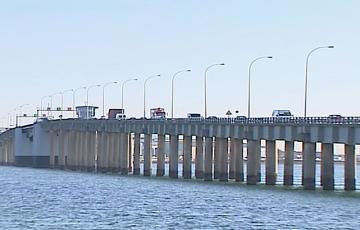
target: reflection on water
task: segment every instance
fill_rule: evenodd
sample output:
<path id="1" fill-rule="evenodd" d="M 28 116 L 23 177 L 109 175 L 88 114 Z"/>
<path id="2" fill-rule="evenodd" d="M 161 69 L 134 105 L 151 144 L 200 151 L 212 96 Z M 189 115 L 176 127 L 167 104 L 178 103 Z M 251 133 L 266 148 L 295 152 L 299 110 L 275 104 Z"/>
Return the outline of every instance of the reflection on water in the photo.
<path id="1" fill-rule="evenodd" d="M 360 225 L 360 197 L 358 193 L 291 190 L 271 188 L 267 186 L 248 186 L 236 183 L 204 182 L 197 180 L 186 181 L 181 179 L 173 180 L 166 178 L 145 178 L 141 176 L 125 176 L 38 169 L 7 167 L 0 167 L 0 181 L 1 185 L 0 194 L 0 223 L 1 229 L 123 229 L 127 228 L 140 229 L 212 229 L 216 228 L 229 229 L 297 229 L 311 228 L 334 229 L 344 228 L 357 229 Z"/>

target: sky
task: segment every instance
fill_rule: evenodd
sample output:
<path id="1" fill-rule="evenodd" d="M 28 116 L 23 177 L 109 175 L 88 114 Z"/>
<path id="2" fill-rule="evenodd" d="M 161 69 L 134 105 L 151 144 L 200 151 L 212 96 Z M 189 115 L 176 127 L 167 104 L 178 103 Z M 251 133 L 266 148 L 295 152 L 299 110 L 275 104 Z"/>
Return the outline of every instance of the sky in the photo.
<path id="1" fill-rule="evenodd" d="M 310 56 L 308 74 L 308 116 L 326 116 L 330 114 L 340 114 L 346 116 L 360 116 L 360 108 L 358 104 L 360 79 L 359 44 L 360 2 L 355 0 L 303 0 L 299 1 L 273 0 L 232 1 L 198 0 L 167 1 L 163 0 L 108 0 L 104 1 L 86 0 L 61 0 L 56 1 L 38 0 L 0 0 L 0 76 L 1 80 L 0 97 L 0 109 L 1 126 L 9 125 L 9 116 L 19 112 L 19 106 L 24 105 L 21 112 L 34 114 L 43 97 L 70 89 L 116 81 L 120 83 L 108 85 L 105 89 L 105 110 L 121 107 L 121 83 L 133 77 L 140 80 L 126 83 L 124 93 L 124 107 L 128 117 L 141 117 L 143 113 L 143 91 L 145 78 L 161 73 L 161 77 L 149 80 L 146 86 L 146 110 L 148 115 L 150 108 L 164 107 L 170 117 L 171 105 L 171 80 L 174 73 L 184 69 L 193 70 L 178 75 L 175 80 L 174 101 L 174 117 L 185 117 L 187 113 L 204 113 L 204 70 L 214 63 L 225 63 L 225 66 L 215 66 L 207 72 L 207 99 L 208 115 L 223 116 L 229 110 L 234 114 L 237 109 L 240 115 L 247 115 L 248 85 L 248 70 L 250 62 L 258 57 L 271 55 L 273 59 L 258 60 L 253 66 L 251 74 L 251 117 L 271 116 L 273 109 L 290 109 L 295 116 L 303 116 L 305 67 L 306 56 L 314 47 L 334 45 L 336 49 L 321 49 Z M 97 117 L 102 115 L 102 86 L 89 89 L 89 104 L 99 106 Z M 86 90 L 79 90 L 76 95 L 76 105 L 84 105 L 86 98 Z M 64 94 L 64 107 L 72 106 L 72 95 L 69 91 Z M 53 107 L 60 106 L 62 97 L 58 94 L 53 96 Z M 49 104 L 49 98 L 45 98 L 42 103 Z M 65 116 L 73 115 L 66 112 Z"/>

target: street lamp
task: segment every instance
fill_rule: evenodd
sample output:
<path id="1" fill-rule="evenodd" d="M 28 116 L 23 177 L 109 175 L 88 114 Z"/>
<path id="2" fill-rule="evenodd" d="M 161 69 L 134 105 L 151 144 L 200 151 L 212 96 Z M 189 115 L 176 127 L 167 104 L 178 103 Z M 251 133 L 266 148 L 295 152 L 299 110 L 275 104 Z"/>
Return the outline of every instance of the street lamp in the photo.
<path id="1" fill-rule="evenodd" d="M 308 116 L 307 115 L 307 90 L 308 74 L 308 67 L 310 55 L 314 52 L 320 49 L 330 48 L 334 48 L 334 46 L 320 46 L 322 47 L 318 47 L 310 51 L 307 56 L 306 61 L 305 78 L 305 84 L 304 107 L 304 117 Z"/>
<path id="2" fill-rule="evenodd" d="M 69 90 L 65 90 L 61 92 L 61 116 L 63 116 L 63 109 L 64 111 L 63 104 L 63 94 L 67 92 L 72 92 L 75 90 L 73 89 L 67 89 Z"/>
<path id="3" fill-rule="evenodd" d="M 250 118 L 250 114 L 251 98 L 250 100 L 251 96 L 251 73 L 252 65 L 257 61 L 263 59 L 270 59 L 273 57 L 271 56 L 262 56 L 264 57 L 259 57 L 255 59 L 250 63 L 248 73 L 248 118 Z"/>
<path id="4" fill-rule="evenodd" d="M 183 72 L 189 72 L 192 70 L 188 69 L 186 70 L 182 70 L 175 73 L 172 78 L 172 86 L 171 101 L 171 118 L 173 118 L 173 114 L 174 102 L 174 80 L 177 75 Z"/>
<path id="5" fill-rule="evenodd" d="M 221 65 L 223 66 L 226 64 L 222 63 L 216 63 L 218 64 L 213 64 L 207 67 L 204 74 L 204 94 L 205 92 L 204 97 L 204 113 L 206 119 L 207 116 L 207 71 L 212 67 Z"/>
<path id="6" fill-rule="evenodd" d="M 143 115 L 144 119 L 146 116 L 146 85 L 147 81 L 151 79 L 156 77 L 160 77 L 161 75 L 159 74 L 157 75 L 153 75 L 147 78 L 144 83 L 144 90 L 143 97 L 144 95 L 143 102 L 144 102 L 143 105 L 143 110 L 144 108 Z"/>
<path id="7" fill-rule="evenodd" d="M 87 87 L 86 102 L 86 106 L 89 106 L 89 99 L 88 101 L 89 94 L 89 90 L 92 88 L 96 87 L 100 87 L 102 85 L 92 85 Z"/>
<path id="8" fill-rule="evenodd" d="M 139 80 L 136 78 L 132 78 L 134 79 L 129 79 L 124 81 L 122 84 L 122 88 L 121 103 L 121 108 L 124 109 L 124 86 L 127 82 L 131 81 L 135 81 Z"/>
<path id="9" fill-rule="evenodd" d="M 114 81 L 116 82 L 109 82 L 104 84 L 103 87 L 103 89 L 102 100 L 103 98 L 102 103 L 103 111 L 102 118 L 105 118 L 105 87 L 111 84 L 116 84 L 119 82 Z"/>
<path id="10" fill-rule="evenodd" d="M 48 96 L 43 96 L 41 99 L 40 111 L 41 110 L 43 110 L 43 100 L 46 98 L 50 98 L 50 96 L 46 95 Z"/>
<path id="11" fill-rule="evenodd" d="M 77 91 L 82 89 L 86 89 L 88 87 L 83 86 L 85 87 L 80 87 L 72 90 L 73 94 L 73 118 L 75 118 L 75 95 Z"/>
<path id="12" fill-rule="evenodd" d="M 62 94 L 62 92 L 58 92 L 56 93 L 55 93 L 49 96 L 50 98 L 50 110 L 52 110 L 53 97 L 56 95 L 61 94 Z M 52 116 L 52 111 L 51 114 Z"/>
<path id="13" fill-rule="evenodd" d="M 18 119 L 17 108 L 19 108 L 19 113 L 20 117 L 22 113 L 22 109 L 25 105 L 26 106 L 30 104 L 22 104 L 22 105 L 15 107 L 14 112 L 15 110 L 15 127 L 19 126 L 18 125 Z"/>

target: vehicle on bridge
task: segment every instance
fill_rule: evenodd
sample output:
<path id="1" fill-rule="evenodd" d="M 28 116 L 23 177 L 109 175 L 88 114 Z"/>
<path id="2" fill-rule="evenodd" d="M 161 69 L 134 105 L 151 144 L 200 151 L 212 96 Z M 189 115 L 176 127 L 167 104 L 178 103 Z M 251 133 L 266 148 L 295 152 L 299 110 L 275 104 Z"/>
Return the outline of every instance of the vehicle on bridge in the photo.
<path id="1" fill-rule="evenodd" d="M 283 118 L 290 118 L 294 117 L 292 113 L 291 114 L 290 110 L 273 110 L 272 115 L 272 117 Z"/>
<path id="2" fill-rule="evenodd" d="M 330 122 L 340 122 L 344 119 L 343 118 L 341 115 L 337 114 L 332 114 L 328 116 L 327 120 Z"/>
<path id="3" fill-rule="evenodd" d="M 159 108 L 154 108 L 150 109 L 150 119 L 166 119 L 166 115 L 165 110 L 164 108 L 157 107 Z"/>
<path id="4" fill-rule="evenodd" d="M 187 116 L 188 119 L 193 120 L 201 120 L 202 118 L 201 114 L 197 113 L 188 113 Z"/>
<path id="5" fill-rule="evenodd" d="M 126 116 L 124 112 L 124 109 L 109 109 L 108 115 L 108 119 L 116 119 L 121 120 L 126 119 Z"/>

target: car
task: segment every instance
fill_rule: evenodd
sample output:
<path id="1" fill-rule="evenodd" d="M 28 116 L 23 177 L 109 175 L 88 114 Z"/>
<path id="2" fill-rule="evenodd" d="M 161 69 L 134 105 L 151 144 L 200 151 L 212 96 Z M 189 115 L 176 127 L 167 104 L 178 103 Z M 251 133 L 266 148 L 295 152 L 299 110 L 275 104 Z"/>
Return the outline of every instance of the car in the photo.
<path id="1" fill-rule="evenodd" d="M 328 116 L 327 120 L 330 122 L 340 122 L 343 118 L 341 115 L 337 114 L 332 114 Z"/>
<path id="2" fill-rule="evenodd" d="M 187 116 L 188 119 L 195 120 L 201 120 L 202 118 L 201 114 L 197 113 L 188 113 Z"/>
<path id="3" fill-rule="evenodd" d="M 273 110 L 272 115 L 272 117 L 283 118 L 289 118 L 293 117 L 292 112 L 291 114 L 290 110 Z"/>
<path id="4" fill-rule="evenodd" d="M 215 116 L 209 116 L 205 119 L 212 120 L 219 119 Z"/>
<path id="5" fill-rule="evenodd" d="M 237 121 L 244 121 L 248 118 L 245 116 L 236 116 L 235 119 Z"/>

